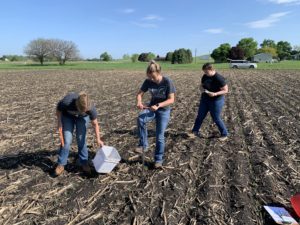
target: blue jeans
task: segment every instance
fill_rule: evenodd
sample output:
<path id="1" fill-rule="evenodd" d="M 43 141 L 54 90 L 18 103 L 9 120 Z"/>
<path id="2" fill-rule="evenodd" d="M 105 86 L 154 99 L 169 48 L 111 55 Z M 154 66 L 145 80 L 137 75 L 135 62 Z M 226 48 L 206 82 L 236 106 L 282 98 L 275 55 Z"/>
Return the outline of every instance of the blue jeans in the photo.
<path id="1" fill-rule="evenodd" d="M 88 151 L 86 143 L 86 137 L 87 129 L 89 122 L 90 121 L 89 116 L 81 117 L 70 117 L 62 115 L 62 124 L 64 140 L 64 147 L 61 147 L 59 151 L 58 162 L 59 165 L 66 165 L 68 159 L 70 147 L 72 143 L 72 137 L 74 128 L 76 125 L 76 137 L 78 149 L 79 158 L 81 165 L 84 165 L 88 163 Z"/>
<path id="2" fill-rule="evenodd" d="M 138 120 L 137 120 L 139 136 L 139 146 L 144 148 L 145 150 L 148 146 L 148 140 L 147 123 L 155 119 L 156 121 L 156 147 L 155 154 L 154 159 L 155 157 L 155 162 L 161 163 L 163 162 L 165 147 L 165 138 L 164 134 L 168 124 L 170 117 L 170 109 L 160 109 L 154 112 L 148 109 L 145 109 L 139 113 Z"/>
<path id="3" fill-rule="evenodd" d="M 222 96 L 217 99 L 212 99 L 208 96 L 204 95 L 202 95 L 198 111 L 198 114 L 193 127 L 192 131 L 198 133 L 202 124 L 202 123 L 206 116 L 209 111 L 213 120 L 216 124 L 221 134 L 221 136 L 227 136 L 228 132 L 224 123 L 221 118 L 221 112 L 224 105 L 225 100 L 225 96 Z"/>

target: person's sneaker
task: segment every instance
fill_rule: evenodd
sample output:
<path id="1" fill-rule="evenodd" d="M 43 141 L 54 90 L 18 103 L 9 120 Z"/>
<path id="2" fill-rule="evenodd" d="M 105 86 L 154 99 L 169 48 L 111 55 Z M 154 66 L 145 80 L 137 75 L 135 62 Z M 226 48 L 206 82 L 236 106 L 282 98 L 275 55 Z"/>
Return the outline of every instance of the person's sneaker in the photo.
<path id="1" fill-rule="evenodd" d="M 228 138 L 227 136 L 222 136 L 217 139 L 222 142 L 223 142 L 229 139 Z"/>
<path id="2" fill-rule="evenodd" d="M 54 172 L 55 176 L 60 176 L 64 171 L 64 166 L 62 165 L 58 165 L 55 169 L 55 170 Z"/>
<path id="3" fill-rule="evenodd" d="M 154 168 L 157 169 L 162 169 L 162 163 L 156 162 L 155 161 Z"/>
<path id="4" fill-rule="evenodd" d="M 197 138 L 197 137 L 200 138 L 204 138 L 204 136 L 200 133 L 195 131 L 191 131 L 193 132 L 188 133 L 188 137 L 192 139 Z"/>
<path id="5" fill-rule="evenodd" d="M 144 151 L 146 153 L 148 150 L 146 147 L 143 152 L 143 147 L 139 146 L 140 147 L 136 147 L 134 151 L 136 153 L 142 154 Z"/>
<path id="6" fill-rule="evenodd" d="M 91 175 L 91 169 L 89 165 L 87 164 L 83 165 L 82 166 L 82 170 L 85 174 L 90 175 Z"/>
<path id="7" fill-rule="evenodd" d="M 188 137 L 193 139 L 197 137 L 198 137 L 199 134 L 196 132 L 193 131 L 188 133 Z"/>

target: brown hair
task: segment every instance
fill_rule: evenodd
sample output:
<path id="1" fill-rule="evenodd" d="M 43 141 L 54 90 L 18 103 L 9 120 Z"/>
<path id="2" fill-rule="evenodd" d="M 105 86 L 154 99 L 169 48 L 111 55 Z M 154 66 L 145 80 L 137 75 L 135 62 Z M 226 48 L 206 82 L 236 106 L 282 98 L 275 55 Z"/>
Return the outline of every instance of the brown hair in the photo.
<path id="1" fill-rule="evenodd" d="M 91 103 L 89 97 L 86 92 L 82 91 L 83 92 L 80 92 L 78 97 L 76 101 L 76 106 L 79 112 L 84 112 L 90 110 L 91 106 Z"/>
<path id="2" fill-rule="evenodd" d="M 202 66 L 202 70 L 214 70 L 213 65 L 210 63 L 206 63 Z"/>
<path id="3" fill-rule="evenodd" d="M 151 60 L 147 68 L 146 73 L 148 74 L 152 74 L 150 73 L 156 72 L 160 73 L 161 71 L 161 66 L 153 60 Z"/>

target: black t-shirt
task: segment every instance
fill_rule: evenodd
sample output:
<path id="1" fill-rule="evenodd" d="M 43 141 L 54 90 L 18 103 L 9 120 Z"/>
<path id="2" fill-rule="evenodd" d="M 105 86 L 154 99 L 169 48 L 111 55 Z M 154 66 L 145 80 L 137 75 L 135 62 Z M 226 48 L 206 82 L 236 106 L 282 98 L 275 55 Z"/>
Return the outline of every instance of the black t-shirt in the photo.
<path id="1" fill-rule="evenodd" d="M 97 114 L 96 109 L 93 105 L 90 110 L 83 114 L 80 114 L 76 106 L 76 100 L 77 100 L 79 96 L 77 93 L 72 92 L 68 94 L 63 98 L 63 99 L 58 102 L 57 106 L 57 110 L 62 112 L 63 115 L 73 117 L 82 117 L 89 116 L 91 121 L 97 118 Z"/>
<path id="2" fill-rule="evenodd" d="M 226 85 L 226 81 L 224 77 L 218 73 L 215 73 L 215 75 L 211 76 L 204 74 L 201 80 L 201 81 L 203 88 L 211 92 L 217 92 L 221 90 L 221 88 L 225 86 Z M 214 96 L 216 97 L 212 97 L 212 99 L 216 99 L 222 97 L 220 96 Z M 203 95 L 208 96 L 206 93 L 203 93 Z"/>
<path id="3" fill-rule="evenodd" d="M 158 84 L 154 82 L 149 79 L 146 79 L 142 85 L 141 88 L 142 91 L 145 92 L 149 91 L 152 97 L 151 99 L 150 106 L 151 106 L 164 101 L 168 99 L 169 94 L 177 92 L 174 85 L 170 78 L 163 76 L 163 77 L 162 81 Z M 163 108 L 165 108 L 165 109 L 169 108 L 169 106 Z"/>

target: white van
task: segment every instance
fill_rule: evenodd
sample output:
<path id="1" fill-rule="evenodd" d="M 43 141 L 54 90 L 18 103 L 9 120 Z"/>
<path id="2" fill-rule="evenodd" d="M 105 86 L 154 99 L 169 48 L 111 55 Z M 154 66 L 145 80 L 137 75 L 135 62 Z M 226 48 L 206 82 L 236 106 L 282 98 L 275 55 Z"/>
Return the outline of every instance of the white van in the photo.
<path id="1" fill-rule="evenodd" d="M 232 68 L 250 68 L 252 69 L 257 68 L 257 64 L 255 63 L 250 62 L 246 60 L 231 60 L 229 64 L 229 67 Z"/>

